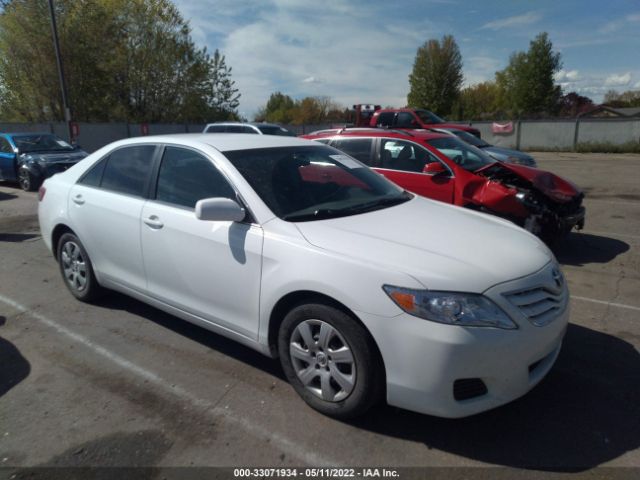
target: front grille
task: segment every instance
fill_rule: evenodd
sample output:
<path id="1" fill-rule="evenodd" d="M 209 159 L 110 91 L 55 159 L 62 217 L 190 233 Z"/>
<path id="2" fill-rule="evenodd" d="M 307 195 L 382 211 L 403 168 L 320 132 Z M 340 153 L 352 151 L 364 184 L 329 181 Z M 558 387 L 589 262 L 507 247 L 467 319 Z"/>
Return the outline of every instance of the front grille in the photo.
<path id="1" fill-rule="evenodd" d="M 458 401 L 466 400 L 484 395 L 489 393 L 485 384 L 480 378 L 470 378 L 466 379 L 459 379 L 454 381 L 453 388 L 453 392 L 455 400 Z"/>
<path id="2" fill-rule="evenodd" d="M 556 284 L 552 279 L 553 284 L 545 285 L 504 294 L 504 295 L 511 304 L 518 308 L 529 321 L 536 326 L 541 327 L 546 325 L 555 319 L 566 307 L 567 299 L 566 291 L 563 287 L 564 279 L 560 277 L 560 285 Z"/>

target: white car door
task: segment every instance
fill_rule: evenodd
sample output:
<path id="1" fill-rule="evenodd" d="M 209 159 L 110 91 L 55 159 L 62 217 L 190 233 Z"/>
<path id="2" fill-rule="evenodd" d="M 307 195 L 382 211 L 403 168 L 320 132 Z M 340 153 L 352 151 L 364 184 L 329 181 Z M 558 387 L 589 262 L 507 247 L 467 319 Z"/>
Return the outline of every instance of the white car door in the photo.
<path id="1" fill-rule="evenodd" d="M 251 338 L 257 339 L 259 312 L 259 300 L 263 230 L 253 223 L 200 221 L 195 217 L 194 208 L 196 202 L 202 198 L 221 197 L 236 199 L 235 191 L 211 160 L 201 153 L 189 148 L 166 146 L 159 169 L 156 189 L 142 210 L 141 235 L 144 264 L 147 276 L 149 295 L 165 303 Z"/>
<path id="2" fill-rule="evenodd" d="M 100 161 L 82 177 L 70 190 L 69 203 L 69 212 L 75 231 L 87 250 L 100 281 L 107 280 L 141 292 L 146 291 L 146 279 L 143 265 L 140 238 L 140 219 L 150 181 L 156 145 L 136 145 L 119 148 Z"/>

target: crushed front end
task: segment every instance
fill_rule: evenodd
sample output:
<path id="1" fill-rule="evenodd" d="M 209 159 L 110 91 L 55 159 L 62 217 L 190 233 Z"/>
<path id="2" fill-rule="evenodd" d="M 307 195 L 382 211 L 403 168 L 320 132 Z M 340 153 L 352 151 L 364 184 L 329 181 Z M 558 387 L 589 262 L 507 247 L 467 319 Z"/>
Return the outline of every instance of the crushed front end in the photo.
<path id="1" fill-rule="evenodd" d="M 583 229 L 585 220 L 585 209 L 583 205 L 584 193 L 573 184 L 551 173 L 517 165 L 507 165 L 500 162 L 476 171 L 476 175 L 483 177 L 487 180 L 474 189 L 470 199 L 478 209 L 510 220 L 538 236 L 546 242 L 551 243 L 567 235 L 574 228 Z"/>

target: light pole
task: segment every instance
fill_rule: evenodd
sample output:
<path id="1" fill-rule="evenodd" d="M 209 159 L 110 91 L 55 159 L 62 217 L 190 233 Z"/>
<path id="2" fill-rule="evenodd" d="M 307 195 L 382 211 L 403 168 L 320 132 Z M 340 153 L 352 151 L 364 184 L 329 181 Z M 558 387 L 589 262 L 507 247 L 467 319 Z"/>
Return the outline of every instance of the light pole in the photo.
<path id="1" fill-rule="evenodd" d="M 53 0 L 48 0 L 50 12 L 52 33 L 57 65 L 62 97 L 64 116 L 67 127 L 69 142 L 73 141 L 71 126 L 71 112 L 69 107 L 63 66 L 59 43 L 55 12 Z"/>

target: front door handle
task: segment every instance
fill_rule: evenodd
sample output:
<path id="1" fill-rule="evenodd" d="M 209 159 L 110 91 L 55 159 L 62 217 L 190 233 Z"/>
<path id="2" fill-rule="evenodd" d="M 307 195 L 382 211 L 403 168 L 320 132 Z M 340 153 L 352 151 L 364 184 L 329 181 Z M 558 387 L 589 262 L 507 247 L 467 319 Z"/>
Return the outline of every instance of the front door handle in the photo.
<path id="1" fill-rule="evenodd" d="M 145 224 L 154 229 L 159 229 L 163 227 L 164 226 L 163 222 L 161 222 L 157 216 L 153 215 L 151 215 L 143 220 Z"/>
<path id="2" fill-rule="evenodd" d="M 81 194 L 78 194 L 73 197 L 72 201 L 78 205 L 83 205 L 85 202 Z"/>

